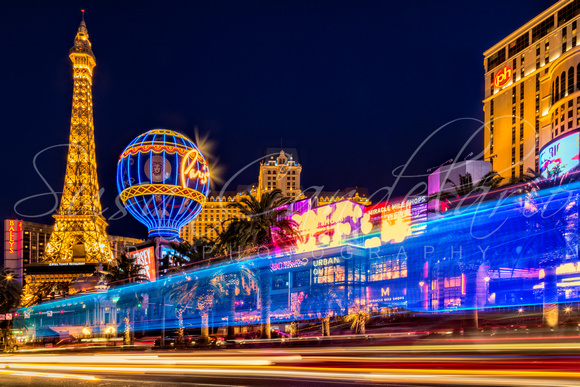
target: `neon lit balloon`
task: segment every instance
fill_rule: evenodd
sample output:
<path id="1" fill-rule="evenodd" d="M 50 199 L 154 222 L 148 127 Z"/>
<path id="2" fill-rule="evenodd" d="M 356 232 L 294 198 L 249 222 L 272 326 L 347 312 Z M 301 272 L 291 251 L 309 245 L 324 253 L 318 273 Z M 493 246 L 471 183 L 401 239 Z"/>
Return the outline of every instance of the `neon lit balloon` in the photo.
<path id="1" fill-rule="evenodd" d="M 178 239 L 180 228 L 195 218 L 201 210 L 209 190 L 209 168 L 203 155 L 197 147 L 189 138 L 175 131 L 164 129 L 153 129 L 137 137 L 129 144 L 120 157 L 117 168 L 117 185 L 121 200 L 126 209 L 149 230 L 148 238 L 161 237 L 168 240 Z"/>

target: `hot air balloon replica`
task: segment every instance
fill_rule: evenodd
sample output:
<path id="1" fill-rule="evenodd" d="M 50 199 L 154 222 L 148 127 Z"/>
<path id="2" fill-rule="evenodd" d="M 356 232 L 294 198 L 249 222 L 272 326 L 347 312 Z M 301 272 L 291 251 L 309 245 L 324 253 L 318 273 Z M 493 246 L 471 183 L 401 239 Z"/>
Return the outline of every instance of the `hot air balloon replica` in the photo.
<path id="1" fill-rule="evenodd" d="M 128 212 L 148 228 L 148 237 L 152 239 L 158 237 L 168 241 L 179 241 L 179 229 L 194 219 L 201 210 L 209 190 L 209 168 L 203 155 L 196 145 L 186 136 L 175 131 L 164 129 L 154 129 L 142 134 L 134 139 L 121 154 L 117 168 L 117 185 L 121 200 Z"/>

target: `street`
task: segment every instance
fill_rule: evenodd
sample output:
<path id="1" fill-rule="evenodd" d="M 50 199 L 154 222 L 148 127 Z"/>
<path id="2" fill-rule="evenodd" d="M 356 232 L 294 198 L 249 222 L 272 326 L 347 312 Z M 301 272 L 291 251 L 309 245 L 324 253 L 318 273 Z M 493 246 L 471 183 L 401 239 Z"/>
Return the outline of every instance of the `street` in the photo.
<path id="1" fill-rule="evenodd" d="M 528 340 L 515 342 L 427 343 L 415 345 L 363 346 L 346 348 L 330 347 L 239 349 L 201 351 L 161 351 L 71 352 L 53 353 L 33 352 L 0 356 L 0 370 L 2 385 L 78 386 L 93 385 L 122 386 L 167 385 L 228 386 L 303 386 L 307 385 L 328 386 L 351 385 L 430 386 L 444 385 L 505 386 L 578 386 L 580 382 L 579 350 L 580 344 L 562 339 L 537 342 Z"/>

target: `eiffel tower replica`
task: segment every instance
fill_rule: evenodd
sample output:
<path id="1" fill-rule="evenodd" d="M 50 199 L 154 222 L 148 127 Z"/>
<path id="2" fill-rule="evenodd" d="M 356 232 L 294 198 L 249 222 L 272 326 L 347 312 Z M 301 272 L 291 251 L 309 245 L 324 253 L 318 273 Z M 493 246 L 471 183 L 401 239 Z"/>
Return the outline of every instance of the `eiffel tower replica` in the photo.
<path id="1" fill-rule="evenodd" d="M 102 214 L 97 176 L 94 134 L 92 93 L 93 69 L 96 64 L 84 18 L 84 10 L 83 16 L 74 41 L 74 46 L 70 49 L 69 56 L 72 63 L 74 85 L 69 143 L 66 172 L 60 206 L 54 217 L 55 225 L 46 248 L 44 261 L 50 263 L 65 263 L 69 262 L 100 263 L 110 262 L 113 258 L 110 245 L 106 231 L 107 223 Z"/>

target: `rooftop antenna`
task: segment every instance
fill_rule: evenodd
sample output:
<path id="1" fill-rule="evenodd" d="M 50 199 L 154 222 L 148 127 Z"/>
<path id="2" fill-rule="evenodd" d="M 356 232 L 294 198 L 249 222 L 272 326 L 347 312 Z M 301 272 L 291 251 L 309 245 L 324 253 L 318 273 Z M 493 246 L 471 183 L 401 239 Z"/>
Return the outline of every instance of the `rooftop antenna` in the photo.
<path id="1" fill-rule="evenodd" d="M 84 18 L 85 10 L 83 9 L 81 9 L 82 21 L 84 22 L 85 21 Z"/>
<path id="2" fill-rule="evenodd" d="M 450 159 L 446 161 L 438 166 L 434 167 L 428 169 L 427 172 L 429 172 L 435 169 L 437 169 L 448 163 L 453 162 L 453 159 Z"/>

